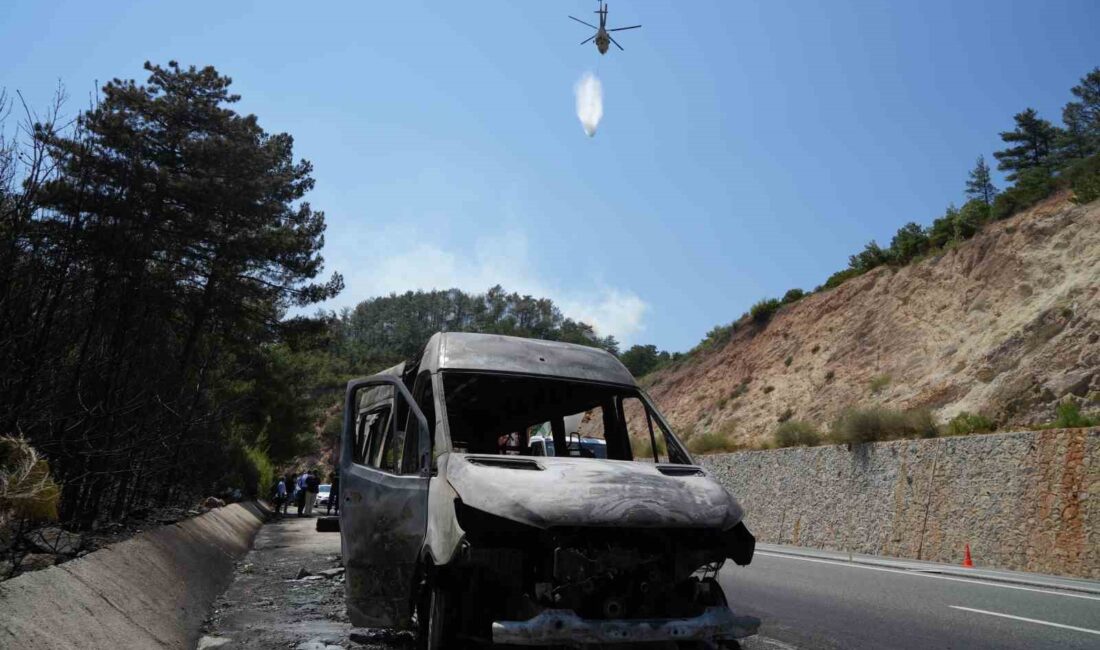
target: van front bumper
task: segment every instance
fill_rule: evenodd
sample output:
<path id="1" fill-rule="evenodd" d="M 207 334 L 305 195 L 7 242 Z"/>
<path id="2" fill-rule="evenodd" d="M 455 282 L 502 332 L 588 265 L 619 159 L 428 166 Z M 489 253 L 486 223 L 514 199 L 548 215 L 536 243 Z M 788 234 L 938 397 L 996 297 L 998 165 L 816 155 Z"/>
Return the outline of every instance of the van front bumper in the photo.
<path id="1" fill-rule="evenodd" d="M 710 641 L 738 639 L 756 634 L 761 620 L 754 617 L 735 615 L 728 607 L 708 607 L 700 616 L 683 619 L 583 619 L 570 609 L 549 609 L 526 621 L 497 621 L 492 624 L 492 643 L 527 646 L 542 646 L 566 644 L 593 644 L 673 641 Z"/>

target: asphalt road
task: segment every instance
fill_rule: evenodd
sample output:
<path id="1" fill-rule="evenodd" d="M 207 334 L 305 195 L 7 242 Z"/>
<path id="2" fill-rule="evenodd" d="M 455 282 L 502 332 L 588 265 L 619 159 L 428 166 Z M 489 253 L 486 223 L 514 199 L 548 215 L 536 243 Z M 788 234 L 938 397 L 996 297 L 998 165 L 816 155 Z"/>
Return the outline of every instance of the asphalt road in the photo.
<path id="1" fill-rule="evenodd" d="M 742 641 L 742 650 L 941 648 L 1081 648 L 1100 649 L 1100 584 L 1043 579 L 1031 586 L 978 579 L 970 576 L 1032 580 L 1031 576 L 979 570 L 965 572 L 940 565 L 882 561 L 873 557 L 863 559 L 876 565 L 850 563 L 845 556 L 799 549 L 761 547 L 749 568 L 729 565 L 719 577 L 734 611 L 763 619 L 759 635 Z M 263 526 L 252 550 L 238 565 L 233 585 L 216 602 L 199 645 L 200 650 L 264 650 L 283 647 L 298 650 L 395 650 L 413 647 L 412 636 L 379 631 L 355 638 L 343 607 L 343 575 L 320 578 L 338 564 L 339 534 L 314 532 L 315 519 L 290 517 Z"/>
<path id="2" fill-rule="evenodd" d="M 1048 585 L 1025 585 L 970 578 L 955 570 L 950 576 L 938 572 L 935 564 L 908 568 L 852 563 L 834 555 L 790 555 L 780 549 L 761 548 L 749 567 L 727 567 L 719 578 L 734 611 L 755 616 L 762 620 L 759 637 L 743 642 L 745 650 L 804 648 L 843 649 L 1020 648 L 1100 649 L 1100 595 L 1060 588 L 1057 579 Z M 985 576 L 1013 578 L 1013 574 L 985 572 Z"/>

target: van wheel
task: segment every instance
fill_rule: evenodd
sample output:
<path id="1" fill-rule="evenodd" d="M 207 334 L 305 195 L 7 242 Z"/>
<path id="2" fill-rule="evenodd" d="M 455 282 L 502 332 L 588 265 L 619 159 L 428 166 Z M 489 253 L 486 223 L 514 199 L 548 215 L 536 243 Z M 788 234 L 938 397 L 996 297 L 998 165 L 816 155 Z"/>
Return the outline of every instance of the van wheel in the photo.
<path id="1" fill-rule="evenodd" d="M 418 619 L 420 623 L 420 647 L 424 650 L 442 650 L 446 648 L 453 648 L 449 599 L 447 590 L 438 584 L 435 580 L 431 580 L 427 587 L 427 592 L 421 600 L 420 612 L 418 612 Z"/>

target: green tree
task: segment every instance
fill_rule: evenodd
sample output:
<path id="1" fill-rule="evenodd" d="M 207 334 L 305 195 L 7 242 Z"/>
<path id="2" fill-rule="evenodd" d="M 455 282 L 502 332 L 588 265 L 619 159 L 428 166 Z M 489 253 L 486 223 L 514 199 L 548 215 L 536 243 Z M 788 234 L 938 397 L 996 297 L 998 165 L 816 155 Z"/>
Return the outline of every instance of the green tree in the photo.
<path id="1" fill-rule="evenodd" d="M 996 219 L 1003 219 L 1031 206 L 1051 195 L 1056 187 L 1050 168 L 1043 166 L 1027 169 L 1019 172 L 1015 185 L 1000 193 L 996 199 L 992 211 L 992 216 Z"/>
<path id="2" fill-rule="evenodd" d="M 789 304 L 802 299 L 806 295 L 805 291 L 799 288 L 792 288 L 785 293 L 781 301 L 784 304 Z"/>
<path id="3" fill-rule="evenodd" d="M 1029 169 L 1046 166 L 1050 161 L 1050 157 L 1058 130 L 1048 121 L 1039 117 L 1034 109 L 1029 108 L 1013 117 L 1017 126 L 1013 131 L 1001 132 L 1000 137 L 1006 144 L 1015 145 L 994 153 L 999 162 L 997 169 L 1010 172 L 1006 177 L 1009 181 L 1015 182 L 1020 172 Z"/>
<path id="4" fill-rule="evenodd" d="M 890 257 L 889 250 L 882 248 L 873 240 L 865 245 L 864 250 L 855 255 L 850 256 L 849 261 L 849 268 L 859 273 L 863 273 L 890 262 Z"/>
<path id="5" fill-rule="evenodd" d="M 1083 106 L 1079 103 L 1069 102 L 1063 109 L 1063 127 L 1059 132 L 1054 142 L 1056 163 L 1058 167 L 1065 167 L 1078 160 L 1084 159 L 1096 151 L 1096 145 L 1089 131 L 1085 120 Z"/>
<path id="6" fill-rule="evenodd" d="M 978 231 L 983 223 L 990 219 L 991 206 L 987 205 L 983 199 L 975 198 L 967 202 L 955 215 L 954 231 L 956 240 L 967 239 L 974 236 Z"/>
<path id="7" fill-rule="evenodd" d="M 973 199 L 979 199 L 983 201 L 986 206 L 991 206 L 997 194 L 997 190 L 992 182 L 990 170 L 983 156 L 979 156 L 974 168 L 970 171 L 966 186 L 966 190 L 965 195 Z"/>
<path id="8" fill-rule="evenodd" d="M 950 242 L 955 241 L 958 237 L 958 221 L 959 211 L 952 203 L 946 210 L 944 215 L 934 220 L 932 226 L 928 229 L 929 245 L 934 248 L 941 248 Z"/>
<path id="9" fill-rule="evenodd" d="M 665 351 L 659 351 L 655 345 L 634 345 L 620 355 L 620 360 L 635 377 L 640 377 L 653 371 L 671 360 L 671 355 Z"/>
<path id="10" fill-rule="evenodd" d="M 1079 122 L 1086 141 L 1087 150 L 1084 155 L 1091 155 L 1100 152 L 1100 67 L 1096 67 L 1081 79 L 1080 83 L 1071 89 L 1072 94 L 1079 99 L 1075 104 L 1080 107 L 1077 111 L 1074 120 Z"/>
<path id="11" fill-rule="evenodd" d="M 598 347 L 617 354 L 619 345 L 613 336 L 599 336 L 591 325 L 566 317 L 551 300 L 508 292 L 498 284 L 481 294 L 467 293 L 457 289 L 408 292 L 364 300 L 351 309 L 326 315 L 331 328 L 334 352 L 349 373 L 363 373 L 380 369 L 416 355 L 431 335 L 440 331 L 490 333 L 558 341 Z"/>
<path id="12" fill-rule="evenodd" d="M 889 250 L 889 256 L 896 264 L 904 264 L 927 251 L 929 246 L 929 237 L 922 227 L 913 222 L 909 222 L 898 230 L 891 242 Z"/>
<path id="13" fill-rule="evenodd" d="M 62 488 L 61 517 L 87 525 L 105 513 L 113 517 L 144 503 L 188 500 L 252 468 L 268 445 L 281 448 L 290 428 L 297 435 L 312 405 L 292 399 L 274 418 L 256 416 L 256 406 L 279 400 L 257 381 L 266 367 L 279 370 L 292 390 L 302 385 L 290 359 L 271 358 L 285 333 L 282 320 L 291 307 L 308 305 L 335 295 L 343 284 L 338 275 L 319 283 L 325 217 L 302 200 L 313 185 L 310 162 L 294 159 L 290 135 L 266 133 L 255 116 L 236 113 L 229 79 L 212 68 L 184 68 L 173 62 L 164 67 L 146 64 L 147 82 L 114 80 L 103 86 L 101 98 L 68 129 L 47 122 L 33 127 L 33 152 L 48 162 L 44 174 L 25 177 L 24 206 L 14 228 L 0 228 L 4 268 L 0 280 L 0 363 L 15 381 L 0 381 L 0 430 L 21 430 L 48 458 Z M 237 453 L 250 447 L 261 454 Z"/>

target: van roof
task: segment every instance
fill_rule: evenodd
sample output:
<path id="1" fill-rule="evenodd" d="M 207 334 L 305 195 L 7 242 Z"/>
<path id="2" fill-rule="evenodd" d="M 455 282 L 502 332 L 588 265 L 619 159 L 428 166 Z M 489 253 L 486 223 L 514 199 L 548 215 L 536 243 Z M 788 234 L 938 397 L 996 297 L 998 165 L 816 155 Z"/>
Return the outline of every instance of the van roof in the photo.
<path id="1" fill-rule="evenodd" d="M 615 356 L 599 348 L 567 343 L 490 334 L 464 333 L 438 333 L 432 336 L 425 348 L 419 369 L 440 370 L 457 370 L 512 373 L 574 379 L 631 386 L 636 386 L 634 378 Z"/>

